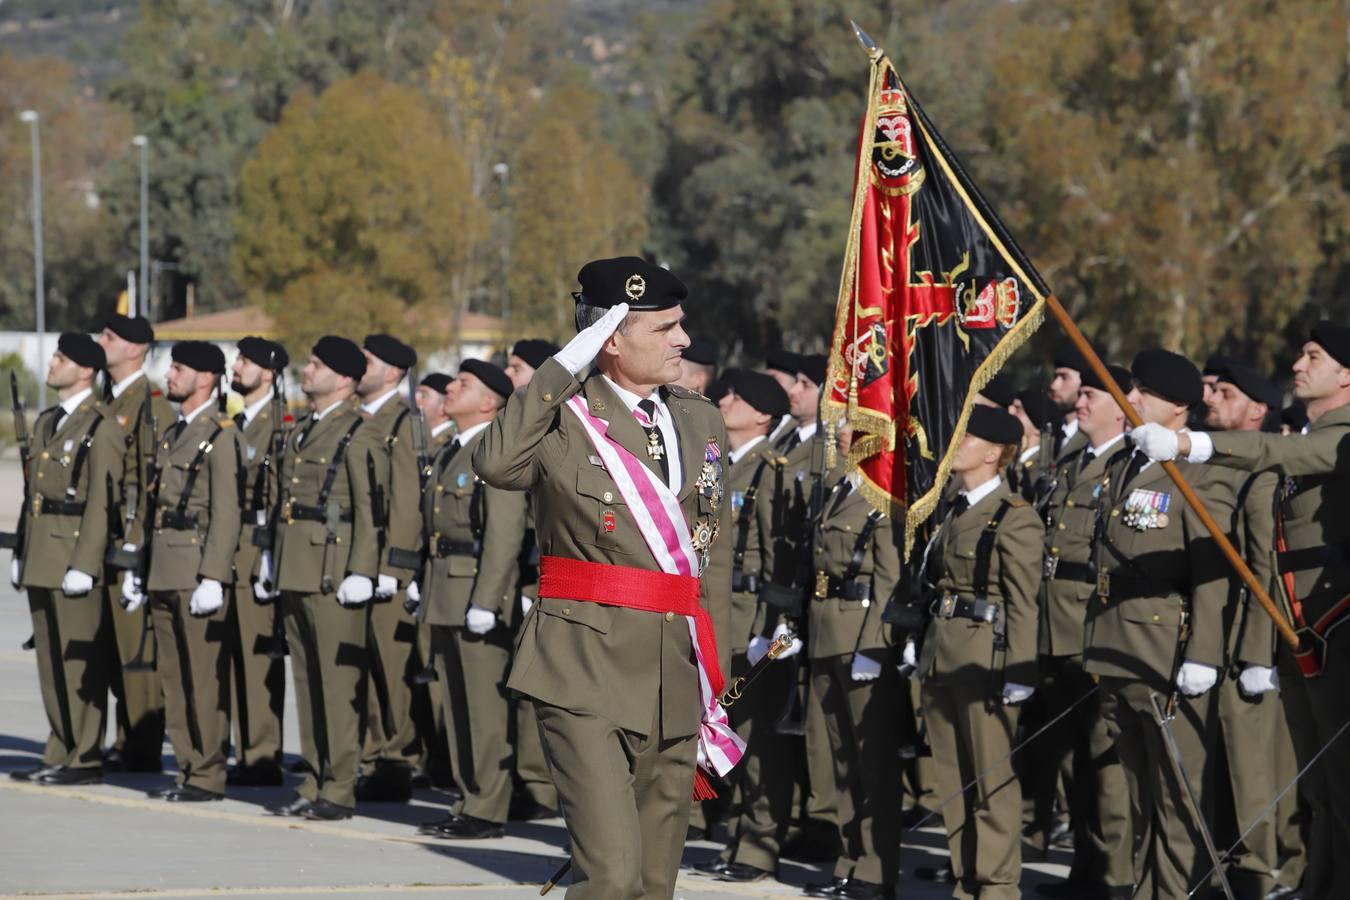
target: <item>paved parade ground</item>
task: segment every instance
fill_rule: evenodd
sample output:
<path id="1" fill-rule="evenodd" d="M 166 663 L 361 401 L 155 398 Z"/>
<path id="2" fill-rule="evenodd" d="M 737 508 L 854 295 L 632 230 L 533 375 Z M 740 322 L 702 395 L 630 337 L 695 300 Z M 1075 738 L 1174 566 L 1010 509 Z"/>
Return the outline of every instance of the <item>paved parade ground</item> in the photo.
<path id="1" fill-rule="evenodd" d="M 166 743 L 164 775 L 109 774 L 107 784 L 91 787 L 41 787 L 0 777 L 0 897 L 284 897 L 325 894 L 374 898 L 402 894 L 446 893 L 463 897 L 522 898 L 537 896 L 538 886 L 563 860 L 567 834 L 560 819 L 508 824 L 505 839 L 456 843 L 417 836 L 415 824 L 444 814 L 445 794 L 420 790 L 413 805 L 361 804 L 350 822 L 322 823 L 264 816 L 262 806 L 289 794 L 289 788 L 231 788 L 225 802 L 179 805 L 146 798 L 147 792 L 170 784 L 174 760 Z M 26 602 L 4 579 L 0 592 L 0 773 L 37 764 L 46 732 L 33 656 L 19 648 L 30 632 Z M 780 881 L 743 885 L 718 884 L 687 869 L 681 875 L 676 897 L 693 899 L 800 896 L 799 885 L 829 875 L 827 869 L 784 862 Z M 901 859 L 907 873 L 918 866 L 940 864 L 946 855 L 938 828 L 908 834 Z M 10 529 L 20 500 L 18 466 L 12 455 L 0 460 L 0 529 Z M 899 895 L 917 900 L 950 896 L 950 889 L 905 878 Z M 1052 864 L 1028 863 L 1023 885 L 1067 872 L 1063 853 Z M 686 847 L 686 867 L 715 855 L 720 845 L 698 841 Z M 285 746 L 298 747 L 293 702 L 288 689 Z"/>

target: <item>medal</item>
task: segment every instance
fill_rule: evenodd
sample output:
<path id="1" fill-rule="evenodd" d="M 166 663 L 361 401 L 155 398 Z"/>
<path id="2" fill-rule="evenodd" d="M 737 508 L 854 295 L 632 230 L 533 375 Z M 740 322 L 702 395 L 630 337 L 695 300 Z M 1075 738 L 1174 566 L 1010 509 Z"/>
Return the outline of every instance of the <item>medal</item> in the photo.
<path id="1" fill-rule="evenodd" d="M 657 430 L 654 426 L 648 433 L 648 439 L 646 447 L 646 452 L 649 458 L 653 460 L 658 460 L 662 459 L 664 452 L 660 444 Z"/>

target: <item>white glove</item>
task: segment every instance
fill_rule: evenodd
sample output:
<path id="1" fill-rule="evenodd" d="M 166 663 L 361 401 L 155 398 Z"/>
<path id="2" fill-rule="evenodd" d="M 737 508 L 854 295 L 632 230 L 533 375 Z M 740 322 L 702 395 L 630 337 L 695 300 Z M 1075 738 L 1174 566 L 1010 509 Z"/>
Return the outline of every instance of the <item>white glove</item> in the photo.
<path id="1" fill-rule="evenodd" d="M 223 607 L 223 588 L 219 581 L 204 578 L 200 582 L 190 598 L 189 611 L 192 616 L 199 617 L 209 616 Z"/>
<path id="2" fill-rule="evenodd" d="M 521 598 L 522 615 L 527 615 L 534 604 L 534 601 L 529 596 L 521 594 Z"/>
<path id="3" fill-rule="evenodd" d="M 767 639 L 759 635 L 757 635 L 750 639 L 746 652 L 748 664 L 752 666 L 756 664 L 767 655 L 769 649 L 772 644 L 771 640 Z"/>
<path id="4" fill-rule="evenodd" d="M 1149 458 L 1156 461 L 1170 461 L 1175 459 L 1178 453 L 1178 432 L 1155 423 L 1146 423 L 1133 429 L 1130 433 L 1130 437 L 1136 447 Z"/>
<path id="5" fill-rule="evenodd" d="M 1239 689 L 1243 696 L 1253 698 L 1270 691 L 1278 690 L 1280 686 L 1278 673 L 1274 668 L 1256 665 L 1249 665 L 1243 669 L 1239 676 Z"/>
<path id="6" fill-rule="evenodd" d="M 902 652 L 902 665 L 910 667 L 917 668 L 917 648 L 914 638 L 911 636 L 906 639 Z"/>
<path id="7" fill-rule="evenodd" d="M 553 358 L 561 364 L 573 375 L 577 375 L 593 362 L 607 340 L 613 335 L 629 312 L 629 304 L 621 303 L 609 310 L 600 320 L 578 333 L 568 344 L 555 354 Z"/>
<path id="8" fill-rule="evenodd" d="M 392 597 L 398 592 L 398 580 L 393 576 L 381 573 L 377 577 L 377 583 L 375 589 L 375 596 L 379 599 L 387 599 Z"/>
<path id="9" fill-rule="evenodd" d="M 406 589 L 405 595 L 414 606 L 420 605 L 421 598 L 420 591 L 420 586 L 417 579 L 410 581 Z"/>
<path id="10" fill-rule="evenodd" d="M 62 591 L 68 596 L 80 596 L 86 594 L 92 589 L 94 581 L 92 576 L 70 567 L 65 573 L 62 583 Z"/>
<path id="11" fill-rule="evenodd" d="M 498 623 L 497 615 L 493 612 L 471 604 L 466 612 L 465 625 L 470 632 L 476 635 L 484 635 L 494 629 Z"/>
<path id="12" fill-rule="evenodd" d="M 794 636 L 791 644 L 788 649 L 783 652 L 776 657 L 776 661 L 786 659 L 796 655 L 800 652 L 803 646 L 802 641 L 798 638 Z M 772 640 L 775 641 L 789 633 L 789 627 L 785 624 L 779 624 L 775 629 L 772 635 Z"/>
<path id="13" fill-rule="evenodd" d="M 272 589 L 267 586 L 276 584 L 273 556 L 270 550 L 263 550 L 260 555 L 259 569 L 258 574 L 253 581 L 253 592 L 256 600 L 260 603 L 269 603 L 279 595 L 279 590 Z"/>
<path id="14" fill-rule="evenodd" d="M 22 572 L 23 568 L 21 559 L 15 558 L 11 560 L 10 573 L 10 579 L 12 587 L 16 589 L 20 588 L 22 584 Z"/>
<path id="15" fill-rule="evenodd" d="M 860 653 L 855 653 L 851 668 L 851 676 L 853 681 L 869 681 L 877 679 L 881 675 L 882 667 L 880 662 Z"/>
<path id="16" fill-rule="evenodd" d="M 1183 663 L 1178 672 L 1176 683 L 1181 692 L 1188 697 L 1194 697 L 1199 696 L 1211 689 L 1217 683 L 1218 669 L 1209 665 L 1188 660 Z"/>
<path id="17" fill-rule="evenodd" d="M 344 606 L 359 606 L 369 601 L 373 595 L 374 586 L 372 581 L 368 576 L 352 574 L 344 578 L 337 592 L 337 601 Z"/>
<path id="18" fill-rule="evenodd" d="M 1010 682 L 1006 682 L 1003 688 L 1002 697 L 1004 705 L 1015 705 L 1023 703 L 1031 697 L 1035 691 L 1034 687 L 1019 684 Z"/>
<path id="19" fill-rule="evenodd" d="M 132 570 L 125 570 L 121 582 L 121 606 L 128 612 L 136 612 L 144 603 L 146 598 L 141 581 Z"/>

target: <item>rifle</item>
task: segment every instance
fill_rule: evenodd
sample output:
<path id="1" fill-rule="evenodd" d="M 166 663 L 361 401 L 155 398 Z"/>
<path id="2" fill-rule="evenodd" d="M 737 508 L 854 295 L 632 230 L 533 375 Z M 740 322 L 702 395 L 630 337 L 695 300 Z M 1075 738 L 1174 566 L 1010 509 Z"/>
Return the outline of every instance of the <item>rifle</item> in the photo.
<path id="1" fill-rule="evenodd" d="M 138 430 L 137 438 L 138 468 L 145 478 L 146 515 L 141 546 L 134 551 L 125 551 L 119 546 L 110 558 L 114 566 L 123 560 L 131 561 L 132 565 L 125 567 L 134 570 L 142 591 L 148 590 L 148 578 L 150 558 L 150 538 L 153 532 L 154 516 L 156 511 L 159 482 L 158 456 L 154 451 L 158 442 L 158 420 L 152 408 L 150 383 L 146 379 L 145 396 L 141 409 L 141 423 L 149 427 Z M 155 655 L 157 659 L 157 645 L 148 600 L 142 604 L 143 626 L 137 653 L 123 668 L 128 672 L 145 672 L 155 669 L 154 662 L 146 659 L 147 640 L 155 643 Z M 131 533 L 136 513 L 137 485 L 127 485 L 126 506 L 126 533 Z M 148 430 L 152 453 L 146 454 L 143 443 Z"/>
<path id="2" fill-rule="evenodd" d="M 20 388 L 17 370 L 11 370 L 10 377 L 11 393 L 15 435 L 19 447 L 23 484 L 23 503 L 18 524 L 14 533 L 0 533 L 0 549 L 12 549 L 14 558 L 21 558 L 22 554 L 21 542 L 30 501 L 30 474 L 31 440 L 27 427 L 27 412 Z"/>
<path id="3" fill-rule="evenodd" d="M 1056 425 L 1053 421 L 1045 421 L 1040 430 L 1040 450 L 1037 467 L 1037 480 L 1031 497 L 1027 498 L 1039 512 L 1043 512 L 1057 485 L 1057 475 L 1055 465 L 1055 448 L 1054 441 Z"/>
<path id="4" fill-rule="evenodd" d="M 432 462 L 428 454 L 429 444 L 429 433 L 424 414 L 417 404 L 416 389 L 418 382 L 415 369 L 408 372 L 409 404 L 409 413 L 411 417 L 412 445 L 415 453 L 419 487 L 419 498 L 423 496 L 431 474 Z M 415 552 L 406 548 L 390 547 L 388 553 L 388 561 L 391 566 L 411 571 L 410 579 L 415 578 L 421 573 L 425 562 L 425 534 L 422 545 Z"/>
<path id="5" fill-rule="evenodd" d="M 268 365 L 274 373 L 273 395 L 271 403 L 272 415 L 275 425 L 271 435 L 269 451 L 260 466 L 263 479 L 263 509 L 267 511 L 266 523 L 256 527 L 253 533 L 253 546 L 269 551 L 274 547 L 276 521 L 288 497 L 288 490 L 280 482 L 283 467 L 282 460 L 294 420 L 289 413 L 285 393 L 284 372 L 275 369 L 275 350 Z M 283 659 L 288 653 L 284 616 L 277 610 L 273 617 L 273 631 L 266 655 L 273 660 Z M 272 484 L 274 477 L 278 484 L 277 497 L 272 498 Z M 280 573 L 275 559 L 273 566 L 274 577 Z M 270 585 L 263 585 L 270 591 L 274 588 Z M 280 501 L 274 506 L 273 499 Z"/>

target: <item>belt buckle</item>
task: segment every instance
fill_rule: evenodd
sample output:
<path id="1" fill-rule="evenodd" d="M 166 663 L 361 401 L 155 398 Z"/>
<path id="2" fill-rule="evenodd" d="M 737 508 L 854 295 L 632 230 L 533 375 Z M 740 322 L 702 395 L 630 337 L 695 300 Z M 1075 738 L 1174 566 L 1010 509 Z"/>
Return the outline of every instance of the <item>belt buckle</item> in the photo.
<path id="1" fill-rule="evenodd" d="M 1043 578 L 1048 579 L 1054 579 L 1060 560 L 1059 556 L 1052 555 L 1046 555 L 1043 559 Z"/>
<path id="2" fill-rule="evenodd" d="M 943 618 L 949 619 L 953 616 L 958 598 L 952 594 L 945 594 L 941 599 L 938 610 L 938 615 Z"/>
<path id="3" fill-rule="evenodd" d="M 1110 595 L 1110 583 L 1111 577 L 1109 573 L 1105 572 L 1099 572 L 1097 576 L 1096 585 L 1096 591 L 1099 596 L 1107 599 Z"/>
<path id="4" fill-rule="evenodd" d="M 287 524 L 293 524 L 292 512 L 293 502 L 289 497 L 283 504 L 281 510 L 281 517 L 286 519 Z"/>
<path id="5" fill-rule="evenodd" d="M 39 516 L 41 512 L 42 503 L 44 499 L 40 493 L 35 493 L 32 499 L 31 514 L 35 517 Z"/>
<path id="6" fill-rule="evenodd" d="M 823 571 L 818 571 L 816 577 L 814 595 L 816 599 L 826 599 L 829 594 L 829 577 L 827 573 Z"/>

